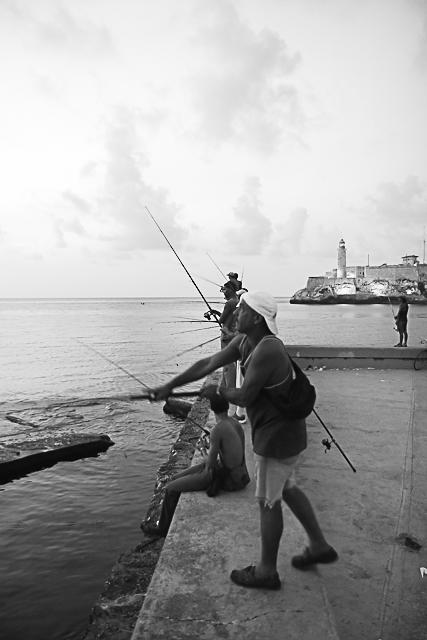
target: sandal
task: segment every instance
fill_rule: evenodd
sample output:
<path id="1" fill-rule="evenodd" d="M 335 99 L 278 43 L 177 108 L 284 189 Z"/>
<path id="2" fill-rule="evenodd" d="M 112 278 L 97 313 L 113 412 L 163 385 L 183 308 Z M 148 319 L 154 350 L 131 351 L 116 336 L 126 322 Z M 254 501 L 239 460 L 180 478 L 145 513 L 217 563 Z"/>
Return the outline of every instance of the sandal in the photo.
<path id="1" fill-rule="evenodd" d="M 294 556 L 291 562 L 294 567 L 299 569 L 303 569 L 309 566 L 314 565 L 319 563 L 324 564 L 332 563 L 338 560 L 338 554 L 332 546 L 328 550 L 316 555 L 312 554 L 312 553 L 308 547 L 306 547 L 302 554 Z"/>
<path id="2" fill-rule="evenodd" d="M 237 584 L 249 588 L 262 588 L 272 590 L 277 590 L 281 588 L 281 582 L 277 571 L 272 575 L 265 578 L 255 577 L 255 565 L 251 565 L 241 570 L 233 570 L 230 575 L 231 580 Z"/>

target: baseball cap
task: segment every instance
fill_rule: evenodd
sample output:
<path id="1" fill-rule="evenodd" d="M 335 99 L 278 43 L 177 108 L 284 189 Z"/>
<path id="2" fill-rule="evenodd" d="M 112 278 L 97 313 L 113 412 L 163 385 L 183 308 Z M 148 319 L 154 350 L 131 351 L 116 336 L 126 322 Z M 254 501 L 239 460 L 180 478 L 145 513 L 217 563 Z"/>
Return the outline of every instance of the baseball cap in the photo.
<path id="1" fill-rule="evenodd" d="M 276 336 L 279 332 L 276 324 L 277 308 L 277 304 L 273 296 L 267 293 L 259 291 L 251 291 L 242 294 L 240 300 L 242 300 L 255 311 L 261 315 L 262 315 L 270 331 Z"/>

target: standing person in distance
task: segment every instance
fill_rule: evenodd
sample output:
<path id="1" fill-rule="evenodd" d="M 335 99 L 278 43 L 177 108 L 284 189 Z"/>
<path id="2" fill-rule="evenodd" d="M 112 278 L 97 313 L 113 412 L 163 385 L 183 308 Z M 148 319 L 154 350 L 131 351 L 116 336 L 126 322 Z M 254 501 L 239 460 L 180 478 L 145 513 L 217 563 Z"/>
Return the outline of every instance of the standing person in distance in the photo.
<path id="1" fill-rule="evenodd" d="M 408 313 L 409 307 L 407 301 L 406 296 L 403 295 L 398 297 L 399 305 L 398 312 L 396 316 L 395 315 L 396 326 L 399 333 L 399 343 L 396 344 L 395 347 L 407 347 L 408 335 L 407 331 Z"/>
<path id="2" fill-rule="evenodd" d="M 277 336 L 278 332 L 276 323 L 277 305 L 272 295 L 257 291 L 251 291 L 242 295 L 239 307 L 237 328 L 240 333 L 224 349 L 210 357 L 200 360 L 165 385 L 153 391 L 154 398 L 160 400 L 168 397 L 174 388 L 206 377 L 211 372 L 229 363 L 240 359 L 244 370 L 244 381 L 241 388 L 234 388 L 210 385 L 202 389 L 201 395 L 210 398 L 218 394 L 234 404 L 246 407 L 250 423 L 255 462 L 256 492 L 260 510 L 261 556 L 257 563 L 231 572 L 231 580 L 241 586 L 251 588 L 280 589 L 281 583 L 277 570 L 278 551 L 283 530 L 282 498 L 307 532 L 309 543 L 303 553 L 292 558 L 292 565 L 299 570 L 320 563 L 326 564 L 338 560 L 338 555 L 334 548 L 327 543 L 308 498 L 296 484 L 294 470 L 300 454 L 306 447 L 306 420 L 285 418 L 269 399 L 287 398 L 292 382 L 292 365 L 283 343 Z"/>

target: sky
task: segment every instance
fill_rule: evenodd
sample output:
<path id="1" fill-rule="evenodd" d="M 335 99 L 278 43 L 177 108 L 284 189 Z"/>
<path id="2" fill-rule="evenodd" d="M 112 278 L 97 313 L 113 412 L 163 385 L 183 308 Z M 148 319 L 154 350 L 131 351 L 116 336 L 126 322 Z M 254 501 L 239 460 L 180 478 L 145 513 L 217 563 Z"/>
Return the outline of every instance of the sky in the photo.
<path id="1" fill-rule="evenodd" d="M 323 274 L 336 267 L 338 242 L 345 239 L 348 265 L 396 264 L 408 253 L 423 257 L 427 202 L 427 0 L 155 0 L 0 0 L 0 297 L 101 297 L 198 296 L 197 291 L 164 237 L 169 241 L 205 296 L 217 296 L 226 273 L 236 270 L 247 288 L 266 290 L 276 296 L 288 296 L 306 285 L 307 276 Z"/>

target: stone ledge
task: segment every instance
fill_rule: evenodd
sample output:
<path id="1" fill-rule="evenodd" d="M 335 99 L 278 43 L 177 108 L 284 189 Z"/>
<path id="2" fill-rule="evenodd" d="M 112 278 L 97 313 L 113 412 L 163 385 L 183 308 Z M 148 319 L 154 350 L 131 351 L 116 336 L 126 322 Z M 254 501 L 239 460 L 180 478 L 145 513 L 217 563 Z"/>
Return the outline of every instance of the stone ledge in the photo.
<path id="1" fill-rule="evenodd" d="M 414 360 L 422 349 L 422 345 L 415 347 L 397 348 L 354 347 L 298 345 L 285 345 L 286 349 L 291 357 L 295 359 L 302 368 L 307 367 L 308 365 L 339 369 L 358 368 L 393 369 L 412 369 Z"/>
<path id="2" fill-rule="evenodd" d="M 147 538 L 141 533 L 143 540 L 137 547 L 120 555 L 113 567 L 98 600 L 93 607 L 90 616 L 90 623 L 81 640 L 130 640 L 164 544 L 164 539 Z M 171 448 L 168 458 L 160 467 L 157 476 L 154 493 L 145 517 L 156 521 L 160 515 L 165 486 L 174 474 L 190 465 L 195 451 L 195 446 L 202 432 L 196 425 L 205 426 L 209 415 L 209 402 L 205 399 L 199 398 L 195 402 L 187 417 L 176 441 Z M 207 378 L 204 384 L 216 384 L 220 378 L 221 373 L 217 372 Z"/>

